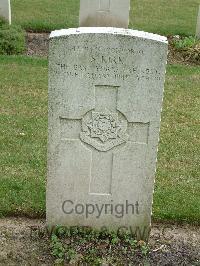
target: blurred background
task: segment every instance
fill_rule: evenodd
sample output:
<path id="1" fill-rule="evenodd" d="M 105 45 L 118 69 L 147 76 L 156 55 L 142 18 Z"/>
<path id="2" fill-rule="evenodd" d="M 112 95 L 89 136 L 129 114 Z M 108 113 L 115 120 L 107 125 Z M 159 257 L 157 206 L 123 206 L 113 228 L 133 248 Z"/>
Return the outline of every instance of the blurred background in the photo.
<path id="1" fill-rule="evenodd" d="M 186 36 L 195 34 L 196 22 L 200 0 L 131 0 L 131 5 L 129 27 L 135 29 L 166 35 L 181 35 Z M 19 24 L 25 29 L 31 31 L 50 31 L 56 29 L 74 27 L 78 27 L 79 7 L 79 0 L 28 0 L 11 0 L 12 16 L 12 23 Z"/>

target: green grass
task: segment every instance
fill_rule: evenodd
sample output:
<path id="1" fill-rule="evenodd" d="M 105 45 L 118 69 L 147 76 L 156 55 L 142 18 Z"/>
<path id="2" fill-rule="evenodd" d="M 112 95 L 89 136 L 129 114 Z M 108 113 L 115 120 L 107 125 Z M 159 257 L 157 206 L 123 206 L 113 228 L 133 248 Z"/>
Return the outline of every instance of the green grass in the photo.
<path id="1" fill-rule="evenodd" d="M 13 23 L 19 24 L 27 30 L 40 31 L 50 31 L 54 29 L 68 28 L 73 27 L 78 27 L 79 5 L 79 1 L 75 0 L 33 0 L 35 1 L 29 0 L 11 0 L 12 9 Z"/>
<path id="2" fill-rule="evenodd" d="M 160 219 L 186 221 L 200 221 L 200 137 L 200 108 L 200 67 L 178 66 L 169 66 L 167 73 L 165 96 L 162 117 L 161 135 L 159 149 L 157 177 L 155 194 L 154 199 L 154 218 Z"/>
<path id="3" fill-rule="evenodd" d="M 197 17 L 198 7 L 200 0 L 131 0 L 130 24 L 130 28 L 133 28 L 166 35 L 176 34 L 187 35 L 195 35 L 195 30 Z M 12 18 L 14 23 L 22 25 L 25 29 L 37 31 L 49 31 L 55 29 L 74 27 L 78 27 L 79 7 L 79 0 L 33 0 L 11 0 L 12 10 Z"/>
<path id="4" fill-rule="evenodd" d="M 0 87 L 1 91 L 0 106 L 0 148 L 1 152 L 0 163 L 1 167 L 0 174 L 0 215 L 12 215 L 21 214 L 32 216 L 45 215 L 45 196 L 46 162 L 47 116 L 47 60 L 22 57 L 13 57 L 0 56 Z M 185 221 L 192 222 L 200 220 L 200 184 L 199 180 L 200 174 L 200 108 L 200 68 L 191 66 L 168 66 L 166 82 L 164 106 L 162 117 L 161 140 L 160 139 L 158 166 L 154 199 L 154 210 L 153 215 L 154 219 Z"/>
<path id="5" fill-rule="evenodd" d="M 130 28 L 134 28 L 150 32 L 157 33 L 164 35 L 175 35 L 179 34 L 182 35 L 195 35 L 197 17 L 200 0 L 131 0 L 132 6 L 131 4 L 132 9 L 130 17 Z"/>
<path id="6" fill-rule="evenodd" d="M 0 105 L 0 148 L 1 152 L 0 163 L 1 168 L 0 173 L 0 214 L 16 214 L 25 213 L 29 215 L 35 214 L 39 215 L 44 213 L 45 203 L 45 186 L 46 164 L 46 150 L 47 128 L 47 62 L 44 60 L 19 57 L 1 57 L 0 74 L 0 88 L 1 92 Z"/>

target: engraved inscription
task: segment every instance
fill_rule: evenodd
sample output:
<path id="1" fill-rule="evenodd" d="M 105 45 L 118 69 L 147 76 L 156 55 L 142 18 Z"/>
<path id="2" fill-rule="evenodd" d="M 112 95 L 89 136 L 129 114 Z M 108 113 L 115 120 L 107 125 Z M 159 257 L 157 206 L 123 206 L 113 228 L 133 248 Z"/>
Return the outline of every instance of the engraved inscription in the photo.
<path id="1" fill-rule="evenodd" d="M 157 69 L 148 67 L 141 69 L 139 68 L 131 62 L 126 62 L 125 58 L 115 56 L 111 57 L 102 56 L 99 57 L 91 56 L 88 63 L 82 64 L 73 64 L 71 65 L 64 62 L 56 62 L 56 67 L 55 69 L 57 74 L 64 74 L 68 77 L 77 78 L 87 78 L 93 80 L 100 79 L 104 79 L 111 78 L 117 80 L 126 80 L 130 78 L 133 78 L 138 81 L 141 80 L 160 80 L 160 71 Z M 92 64 L 92 68 L 88 66 Z"/>
<path id="2" fill-rule="evenodd" d="M 153 67 L 150 65 L 138 66 L 138 61 L 143 60 L 145 53 L 144 49 L 140 48 L 121 48 L 126 55 L 122 55 L 122 51 L 117 47 L 98 47 L 100 46 L 88 47 L 84 42 L 82 46 L 79 45 L 71 47 L 69 46 L 67 52 L 64 47 L 62 52 L 64 56 L 62 60 L 55 62 L 54 71 L 58 74 L 62 75 L 64 74 L 66 78 L 82 79 L 97 80 L 113 79 L 117 81 L 125 81 L 130 79 L 136 81 L 156 81 L 161 80 L 161 76 L 160 69 Z M 89 55 L 83 60 L 80 60 L 79 63 L 70 63 L 70 58 L 73 56 L 83 58 L 83 51 Z M 65 61 L 64 57 L 67 57 L 67 61 Z"/>
<path id="3" fill-rule="evenodd" d="M 122 64 L 124 63 L 122 57 L 118 56 L 111 56 L 113 57 L 109 56 L 110 57 L 104 56 L 99 57 L 101 58 L 96 58 L 93 56 L 92 55 L 91 62 L 91 63 L 94 62 L 101 64 Z"/>
<path id="4" fill-rule="evenodd" d="M 108 78 L 112 78 L 116 80 L 126 80 L 130 78 L 131 77 L 135 78 L 137 81 L 142 80 L 160 80 L 160 73 L 157 69 L 153 69 L 147 68 L 140 70 L 136 67 L 134 65 L 129 67 L 125 68 L 123 73 L 121 73 L 117 66 L 112 66 L 106 65 L 104 66 L 99 64 L 95 64 L 93 70 L 89 69 L 84 65 L 72 65 L 70 66 L 64 63 L 56 63 L 57 67 L 56 74 L 63 73 L 68 77 L 77 78 L 88 78 L 93 80 L 100 79 Z"/>

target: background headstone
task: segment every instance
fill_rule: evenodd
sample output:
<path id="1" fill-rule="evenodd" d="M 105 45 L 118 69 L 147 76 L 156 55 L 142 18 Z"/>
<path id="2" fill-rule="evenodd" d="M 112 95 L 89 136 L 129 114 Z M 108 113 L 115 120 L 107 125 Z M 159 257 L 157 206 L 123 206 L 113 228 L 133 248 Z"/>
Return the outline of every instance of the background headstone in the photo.
<path id="1" fill-rule="evenodd" d="M 71 226 L 75 225 L 112 228 L 117 229 L 124 227 L 142 233 L 137 238 L 147 239 L 150 225 L 153 191 L 160 123 L 160 117 L 163 95 L 165 68 L 167 57 L 167 41 L 165 37 L 147 33 L 130 30 L 111 28 L 81 28 L 55 31 L 50 35 L 49 67 L 49 131 L 48 164 L 47 205 L 47 222 L 49 226 L 60 225 Z M 102 210 L 101 215 L 98 210 Z"/>
<path id="2" fill-rule="evenodd" d="M 9 23 L 10 25 L 11 23 L 11 13 L 10 0 L 0 0 L 0 16 L 6 19 Z"/>
<path id="3" fill-rule="evenodd" d="M 130 0 L 80 0 L 80 5 L 79 26 L 82 27 L 109 27 L 128 28 L 129 20 L 129 18 Z"/>
<path id="4" fill-rule="evenodd" d="M 196 36 L 199 40 L 200 38 L 200 4 L 199 6 L 198 14 L 197 18 L 196 31 Z"/>

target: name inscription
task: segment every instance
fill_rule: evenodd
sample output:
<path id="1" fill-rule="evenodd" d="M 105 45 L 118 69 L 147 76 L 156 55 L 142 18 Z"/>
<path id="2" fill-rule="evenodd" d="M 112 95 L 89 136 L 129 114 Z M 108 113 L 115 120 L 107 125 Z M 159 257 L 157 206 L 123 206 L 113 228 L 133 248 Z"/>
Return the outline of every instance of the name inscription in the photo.
<path id="1" fill-rule="evenodd" d="M 83 51 L 77 50 L 76 57 L 72 51 L 73 58 L 79 58 L 78 63 L 74 63 L 74 61 L 70 60 L 71 54 L 60 62 L 55 62 L 54 71 L 58 74 L 63 74 L 67 77 L 72 78 L 87 78 L 92 80 L 101 79 L 108 79 L 110 78 L 118 80 L 126 80 L 132 78 L 138 80 L 161 80 L 161 75 L 158 69 L 147 67 L 142 68 L 138 66 L 137 62 L 143 58 L 144 54 L 142 50 L 135 52 L 135 54 L 138 53 L 136 60 L 134 56 L 130 57 L 128 52 L 125 58 L 125 56 L 118 55 L 118 52 L 113 55 L 112 54 L 108 56 L 104 54 L 101 54 L 97 51 L 92 50 L 93 53 L 86 55 Z"/>

